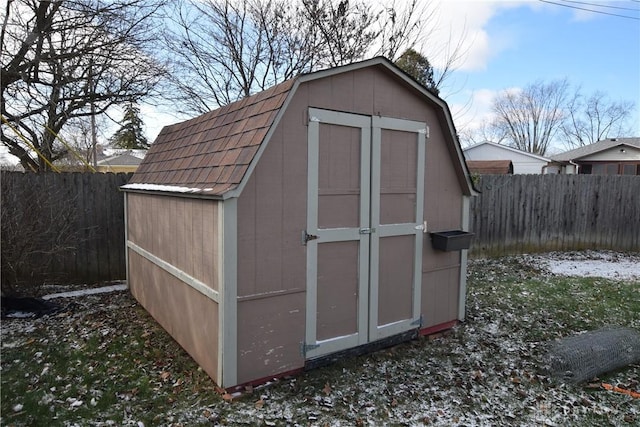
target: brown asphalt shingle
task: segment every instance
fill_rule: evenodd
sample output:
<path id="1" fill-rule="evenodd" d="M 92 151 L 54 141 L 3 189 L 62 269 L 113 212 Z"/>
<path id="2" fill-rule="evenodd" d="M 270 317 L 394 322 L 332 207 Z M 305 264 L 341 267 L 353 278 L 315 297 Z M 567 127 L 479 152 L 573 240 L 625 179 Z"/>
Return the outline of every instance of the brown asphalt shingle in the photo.
<path id="1" fill-rule="evenodd" d="M 235 188 L 241 181 L 286 99 L 296 79 L 291 79 L 264 91 L 190 120 L 163 128 L 129 183 L 187 187 L 194 189 L 194 193 L 202 192 L 211 195 L 220 195 Z"/>

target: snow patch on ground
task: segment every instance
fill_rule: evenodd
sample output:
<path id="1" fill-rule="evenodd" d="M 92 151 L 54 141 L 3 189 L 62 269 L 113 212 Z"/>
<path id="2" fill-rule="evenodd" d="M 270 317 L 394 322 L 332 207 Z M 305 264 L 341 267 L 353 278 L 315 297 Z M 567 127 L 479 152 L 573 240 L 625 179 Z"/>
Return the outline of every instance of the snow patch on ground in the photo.
<path id="1" fill-rule="evenodd" d="M 557 275 L 585 277 L 599 277 L 611 279 L 626 280 L 640 280 L 640 257 L 636 254 L 625 254 L 607 251 L 587 251 L 583 252 L 555 252 L 544 254 L 540 254 L 527 256 L 527 260 Z"/>
<path id="2" fill-rule="evenodd" d="M 550 265 L 549 268 L 552 273 L 559 275 L 590 277 L 601 277 L 613 279 L 640 279 L 640 265 L 634 262 L 622 262 L 612 263 L 608 261 L 600 261 L 594 260 L 592 261 L 559 261 Z"/>
<path id="3" fill-rule="evenodd" d="M 125 284 L 117 284 L 119 285 L 114 285 L 97 288 L 86 289 L 50 294 L 42 297 L 42 299 L 47 300 L 58 298 L 69 298 L 97 294 L 113 292 L 118 291 L 122 291 L 127 290 L 128 286 Z"/>

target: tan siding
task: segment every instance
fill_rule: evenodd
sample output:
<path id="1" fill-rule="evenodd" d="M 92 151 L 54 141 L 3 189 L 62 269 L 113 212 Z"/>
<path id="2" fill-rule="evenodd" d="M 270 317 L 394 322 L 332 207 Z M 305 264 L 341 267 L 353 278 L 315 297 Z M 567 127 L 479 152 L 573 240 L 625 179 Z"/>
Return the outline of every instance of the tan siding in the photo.
<path id="1" fill-rule="evenodd" d="M 430 137 L 427 142 L 426 158 L 424 214 L 427 222 L 428 231 L 441 231 L 462 229 L 462 192 L 444 136 L 434 117 L 430 129 Z M 425 320 L 424 327 L 430 327 L 457 319 L 459 281 L 460 281 L 460 251 L 445 252 L 432 249 L 430 236 L 426 233 L 423 248 L 423 277 L 422 310 Z"/>
<path id="2" fill-rule="evenodd" d="M 302 96 L 306 99 L 308 106 L 319 108 L 370 115 L 374 115 L 415 120 L 424 120 L 426 111 L 430 108 L 425 105 L 423 98 L 416 95 L 413 91 L 398 83 L 397 79 L 379 69 L 363 69 L 337 75 L 326 79 L 316 80 L 301 84 L 295 97 Z M 435 118 L 432 125 L 436 125 Z"/>
<path id="3" fill-rule="evenodd" d="M 129 240 L 161 259 L 199 280 L 215 290 L 219 290 L 218 277 L 219 264 L 218 243 L 219 234 L 216 230 L 218 225 L 218 201 L 129 193 L 128 214 Z"/>
<path id="4" fill-rule="evenodd" d="M 305 319 L 304 310 L 300 309 L 305 303 L 305 293 L 300 292 L 280 296 L 239 302 L 238 308 L 238 383 L 244 383 L 304 367 L 304 360 L 300 352 L 300 344 L 304 336 Z"/>
<path id="5" fill-rule="evenodd" d="M 306 196 L 307 164 L 306 160 L 307 140 L 304 112 L 306 108 L 304 103 L 295 100 L 288 109 L 272 137 L 243 192 L 238 201 L 238 297 L 261 295 L 277 292 L 304 289 L 306 280 L 306 253 L 301 241 L 301 233 L 306 227 Z"/>
<path id="6" fill-rule="evenodd" d="M 143 196 L 136 194 L 128 194 L 126 206 L 127 211 L 126 213 L 128 229 L 127 230 L 128 239 L 136 243 L 139 243 L 142 235 L 142 228 L 143 224 L 140 220 L 141 216 L 140 214 L 143 202 Z"/>
<path id="7" fill-rule="evenodd" d="M 133 295 L 140 303 L 158 322 L 194 359 L 212 378 L 217 378 L 218 360 L 218 304 L 181 282 L 176 278 L 139 255 L 130 251 L 130 288 Z"/>
<path id="8" fill-rule="evenodd" d="M 430 137 L 427 143 L 425 178 L 425 218 L 428 222 L 428 230 L 435 231 L 457 229 L 461 228 L 462 214 L 462 192 L 454 168 L 453 161 L 450 156 L 440 128 L 432 127 Z"/>
<path id="9" fill-rule="evenodd" d="M 204 221 L 203 217 L 205 201 L 192 199 L 191 208 L 192 222 L 191 233 L 188 237 L 193 246 L 193 258 L 192 272 L 194 277 L 203 278 L 205 283 L 217 283 L 205 276 L 205 272 L 212 269 L 206 260 L 215 260 L 210 250 L 207 252 L 206 248 L 214 244 L 213 239 L 209 236 L 204 236 Z"/>
<path id="10" fill-rule="evenodd" d="M 422 328 L 427 328 L 456 320 L 458 315 L 459 275 L 459 267 L 455 267 L 424 273 L 423 274 L 422 308 L 424 323 Z"/>
<path id="11" fill-rule="evenodd" d="M 218 290 L 218 240 L 217 225 L 218 201 L 128 193 L 128 218 L 129 240 L 155 256 L 199 280 L 209 287 Z M 218 304 L 155 264 L 129 249 L 129 283 L 132 294 L 168 332 L 203 368 L 214 379 L 218 375 Z"/>
<path id="12" fill-rule="evenodd" d="M 238 383 L 246 382 L 302 367 L 305 363 L 300 353 L 300 344 L 304 339 L 305 315 L 306 253 L 301 241 L 301 233 L 306 227 L 307 136 L 306 131 L 306 103 L 294 100 L 271 139 L 238 201 Z M 275 292 L 290 293 L 274 297 L 266 297 Z"/>

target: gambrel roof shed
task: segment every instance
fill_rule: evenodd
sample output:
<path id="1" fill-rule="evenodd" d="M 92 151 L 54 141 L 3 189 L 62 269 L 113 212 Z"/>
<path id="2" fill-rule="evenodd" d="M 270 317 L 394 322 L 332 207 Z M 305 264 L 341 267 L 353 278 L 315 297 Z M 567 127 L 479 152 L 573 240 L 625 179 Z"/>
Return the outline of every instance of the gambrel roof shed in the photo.
<path id="1" fill-rule="evenodd" d="M 474 192 L 447 104 L 382 57 L 296 77 L 257 94 L 198 117 L 164 128 L 125 189 L 128 281 L 132 294 L 223 388 L 253 382 L 301 369 L 336 354 L 448 328 L 464 317 L 466 245 L 459 243 L 437 249 L 432 246 L 429 232 L 449 230 L 444 239 L 467 237 L 469 198 Z"/>
<path id="2" fill-rule="evenodd" d="M 252 161 L 258 157 L 258 151 L 262 144 L 268 143 L 269 132 L 282 116 L 287 100 L 301 83 L 343 73 L 350 69 L 376 67 L 389 73 L 428 97 L 440 107 L 439 118 L 451 137 L 449 144 L 456 157 L 461 157 L 460 148 L 455 139 L 455 131 L 448 107 L 444 101 L 430 93 L 385 59 L 378 58 L 356 64 L 308 74 L 293 78 L 264 91 L 182 123 L 167 126 L 162 130 L 127 188 L 138 189 L 188 192 L 211 196 L 221 196 L 233 190 L 237 190 L 250 167 Z M 471 194 L 471 184 L 468 180 L 464 185 L 467 195 Z M 456 172 L 465 181 L 465 171 L 461 166 Z"/>

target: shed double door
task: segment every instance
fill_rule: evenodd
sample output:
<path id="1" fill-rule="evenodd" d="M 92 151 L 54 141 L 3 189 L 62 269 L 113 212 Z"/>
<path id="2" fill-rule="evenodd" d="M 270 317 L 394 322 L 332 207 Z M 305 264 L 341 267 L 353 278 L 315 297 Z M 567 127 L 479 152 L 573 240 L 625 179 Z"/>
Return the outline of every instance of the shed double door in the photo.
<path id="1" fill-rule="evenodd" d="M 305 358 L 310 359 L 371 342 L 419 327 L 423 230 L 424 166 L 427 123 L 390 118 L 352 114 L 311 108 L 309 112 L 308 137 L 308 190 L 307 229 L 302 236 L 307 246 L 307 288 Z"/>

